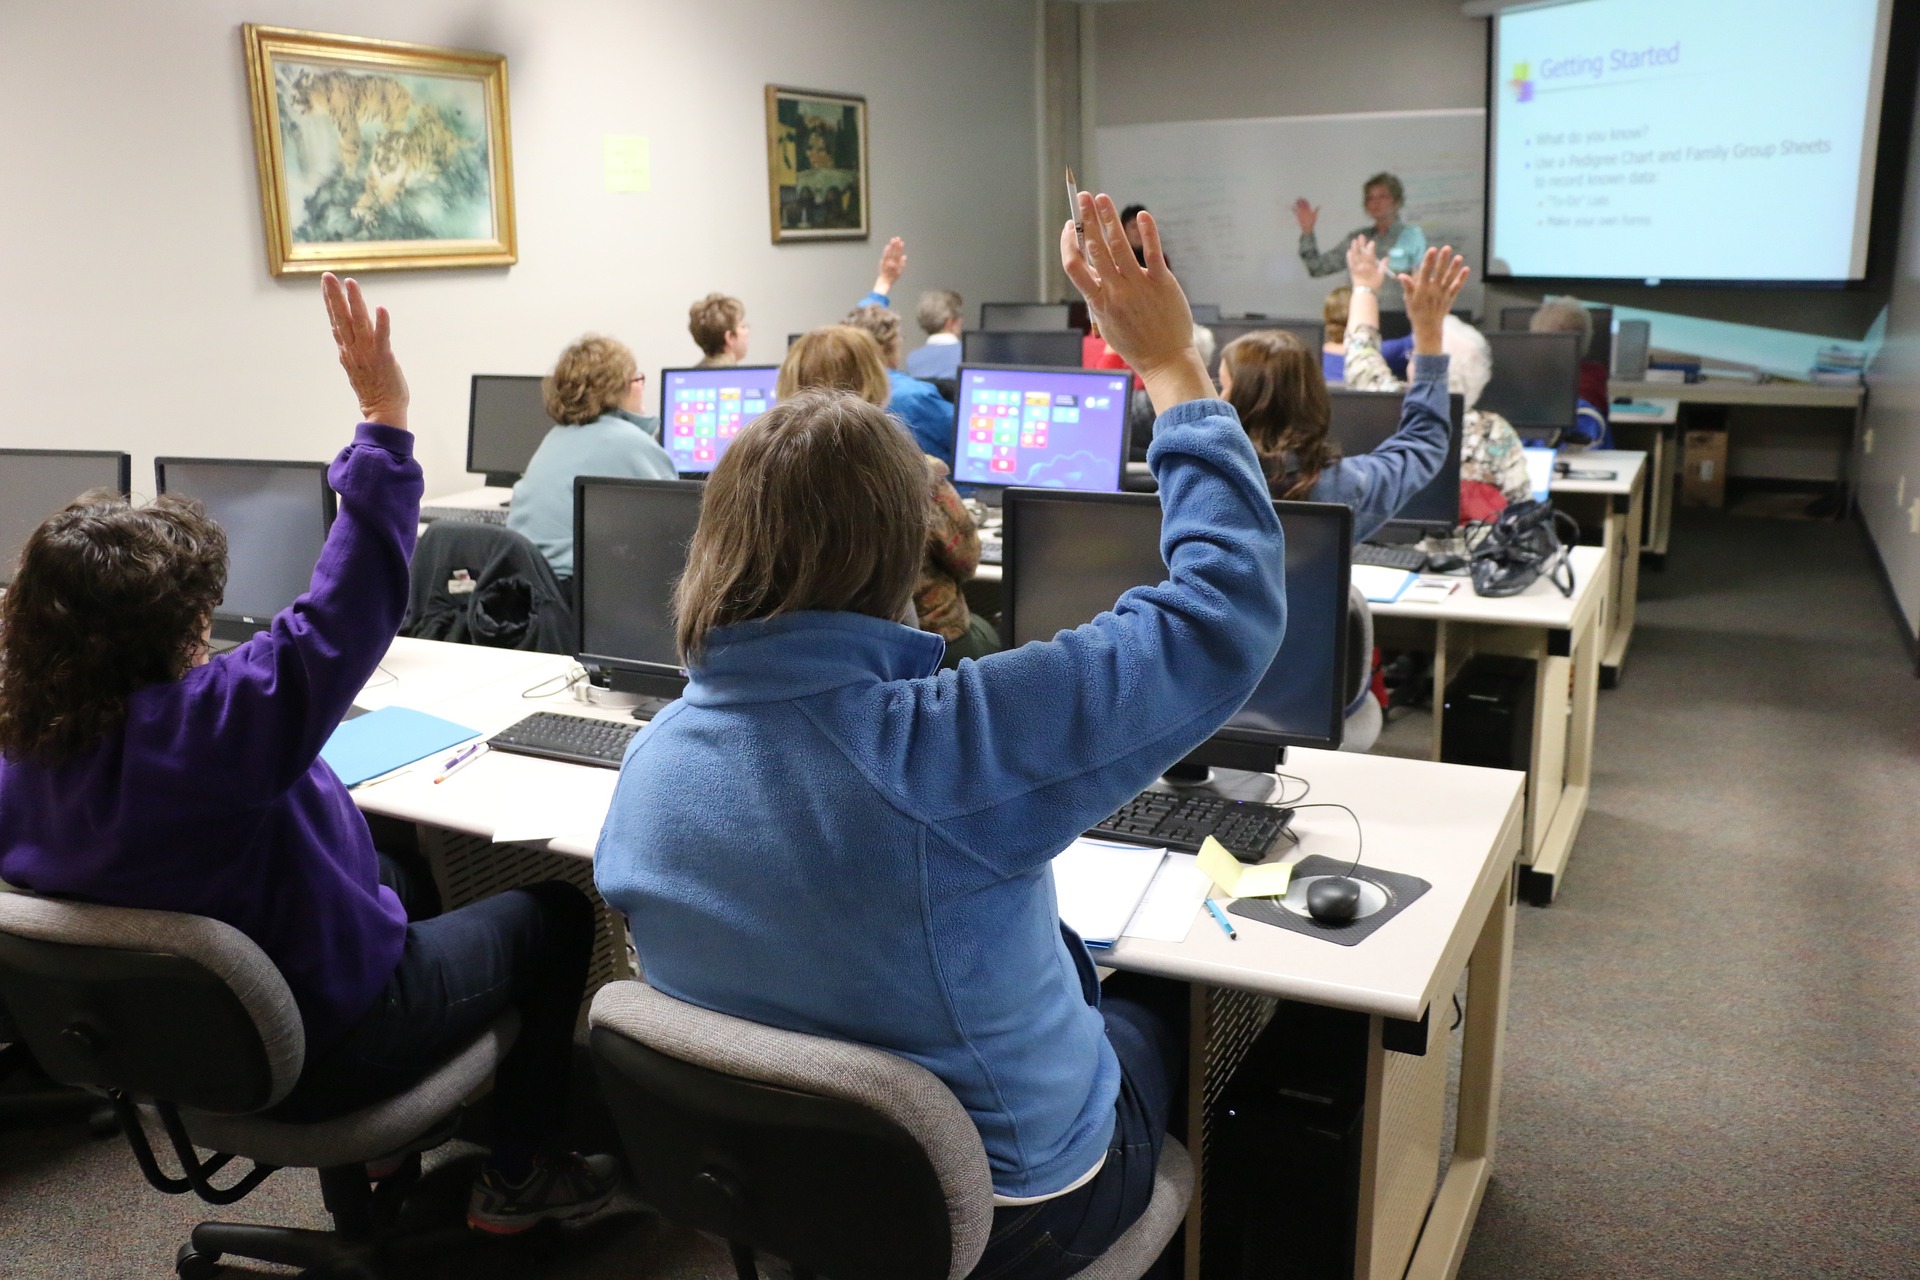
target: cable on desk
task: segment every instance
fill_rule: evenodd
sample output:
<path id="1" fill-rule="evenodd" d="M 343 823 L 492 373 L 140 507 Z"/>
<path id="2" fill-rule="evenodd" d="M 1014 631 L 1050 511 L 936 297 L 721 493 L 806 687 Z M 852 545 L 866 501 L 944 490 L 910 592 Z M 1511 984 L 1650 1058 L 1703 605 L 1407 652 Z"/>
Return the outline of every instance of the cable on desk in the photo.
<path id="1" fill-rule="evenodd" d="M 1333 802 L 1317 802 L 1312 804 L 1294 805 L 1294 809 L 1313 808 L 1337 808 L 1347 813 L 1354 823 L 1356 831 L 1356 854 L 1345 875 L 1350 877 L 1359 865 L 1364 848 L 1364 836 L 1362 824 L 1356 813 L 1346 805 Z"/>
<path id="2" fill-rule="evenodd" d="M 574 666 L 560 675 L 546 679 L 522 691 L 520 697 L 524 699 L 538 699 L 553 696 L 571 689 L 588 677 L 584 667 Z"/>
<path id="3" fill-rule="evenodd" d="M 1276 778 L 1280 780 L 1282 784 L 1289 781 L 1301 784 L 1302 789 L 1299 794 L 1289 799 L 1277 797 L 1268 802 L 1283 807 L 1293 805 L 1306 798 L 1311 792 L 1311 783 L 1307 779 L 1282 772 L 1276 772 Z M 1280 788 L 1283 796 L 1285 788 L 1283 784 Z"/>
<path id="4" fill-rule="evenodd" d="M 370 681 L 366 688 L 376 688 L 383 687 L 388 684 L 398 683 L 399 677 L 393 673 L 389 672 L 383 665 L 377 665 L 376 674 L 385 676 L 386 680 L 375 683 Z"/>

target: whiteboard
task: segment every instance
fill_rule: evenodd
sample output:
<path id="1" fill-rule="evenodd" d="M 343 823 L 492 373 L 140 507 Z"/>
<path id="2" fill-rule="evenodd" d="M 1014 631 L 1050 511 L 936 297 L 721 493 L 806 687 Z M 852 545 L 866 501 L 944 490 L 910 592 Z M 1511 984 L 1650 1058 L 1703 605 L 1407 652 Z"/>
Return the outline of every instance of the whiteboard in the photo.
<path id="1" fill-rule="evenodd" d="M 1484 239 L 1484 110 L 1459 109 L 1108 126 L 1095 131 L 1098 185 L 1121 205 L 1144 203 L 1159 221 L 1167 253 L 1190 301 L 1218 304 L 1226 317 L 1256 312 L 1279 318 L 1318 318 L 1327 291 L 1346 282 L 1346 274 L 1310 278 L 1297 252 L 1299 231 L 1290 206 L 1302 195 L 1321 209 L 1316 233 L 1323 252 L 1369 221 L 1362 207 L 1362 182 L 1382 170 L 1397 174 L 1407 191 L 1402 220 L 1422 227 L 1431 245 L 1452 244 L 1475 270 L 1457 306 L 1480 311 L 1479 273 Z"/>

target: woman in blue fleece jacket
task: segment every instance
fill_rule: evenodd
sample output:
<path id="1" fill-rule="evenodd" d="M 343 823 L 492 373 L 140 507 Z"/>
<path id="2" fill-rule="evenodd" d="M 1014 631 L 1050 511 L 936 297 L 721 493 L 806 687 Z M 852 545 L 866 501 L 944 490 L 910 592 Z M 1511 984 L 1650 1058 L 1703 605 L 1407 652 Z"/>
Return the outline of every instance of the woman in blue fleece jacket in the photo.
<path id="1" fill-rule="evenodd" d="M 1146 1206 L 1186 1035 L 1131 1001 L 1103 1000 L 1085 947 L 1059 920 L 1049 865 L 1054 854 L 1212 734 L 1244 702 L 1272 661 L 1286 623 L 1282 537 L 1255 451 L 1193 349 L 1190 311 L 1145 214 L 1146 266 L 1136 264 L 1111 199 L 1082 197 L 1087 253 L 1063 230 L 1062 259 L 1112 343 L 1142 377 L 1160 415 L 1149 459 L 1160 481 L 1167 582 L 1126 592 L 1108 613 L 1052 639 L 940 671 L 941 641 L 903 624 L 925 540 L 924 463 L 882 412 L 851 397 L 817 392 L 784 402 L 740 435 L 711 478 L 675 607 L 690 686 L 631 746 L 595 856 L 596 881 L 606 900 L 627 913 L 647 981 L 672 996 L 762 1023 L 874 1045 L 926 1066 L 953 1090 L 980 1129 L 999 1207 L 979 1277 L 1069 1276 L 1104 1251 Z"/>

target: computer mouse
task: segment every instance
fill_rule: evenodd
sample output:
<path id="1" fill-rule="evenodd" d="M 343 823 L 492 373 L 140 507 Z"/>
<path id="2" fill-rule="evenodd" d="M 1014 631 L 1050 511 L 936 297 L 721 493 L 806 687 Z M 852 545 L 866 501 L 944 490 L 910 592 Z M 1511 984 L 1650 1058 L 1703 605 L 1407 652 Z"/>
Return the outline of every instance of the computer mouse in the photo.
<path id="1" fill-rule="evenodd" d="M 1426 572 L 1443 574 L 1460 572 L 1466 568 L 1469 562 L 1465 557 L 1447 553 L 1435 553 L 1428 556 L 1426 567 Z"/>
<path id="2" fill-rule="evenodd" d="M 1346 923 L 1354 918 L 1360 905 L 1361 891 L 1359 880 L 1345 876 L 1322 877 L 1308 886 L 1305 897 L 1308 913 L 1314 920 L 1330 924 Z"/>

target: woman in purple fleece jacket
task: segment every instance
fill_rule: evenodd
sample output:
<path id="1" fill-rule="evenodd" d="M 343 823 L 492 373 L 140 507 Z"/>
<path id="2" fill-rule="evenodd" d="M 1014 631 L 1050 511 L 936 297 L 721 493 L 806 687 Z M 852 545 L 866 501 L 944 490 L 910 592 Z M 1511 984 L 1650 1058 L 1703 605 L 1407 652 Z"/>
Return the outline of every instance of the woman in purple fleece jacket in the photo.
<path id="1" fill-rule="evenodd" d="M 226 536 L 193 500 L 167 495 L 140 509 L 111 494 L 85 494 L 33 533 L 0 613 L 0 880 L 35 892 L 115 905 L 206 915 L 237 927 L 264 950 L 286 979 L 306 1028 L 306 1068 L 278 1114 L 297 1119 L 345 1114 L 402 1091 L 451 1057 L 509 1008 L 519 1009 L 522 1030 L 496 1077 L 497 1144 L 470 1195 L 469 1224 L 499 1234 L 598 1209 L 614 1186 L 612 1161 L 551 1151 L 564 1117 L 572 1032 L 591 948 L 592 912 L 581 893 L 558 882 L 506 893 L 446 915 L 411 923 L 394 892 L 382 884 L 368 824 L 319 752 L 391 643 L 405 610 L 422 480 L 407 425 L 408 387 L 391 349 L 388 313 L 369 310 L 356 283 L 322 277 L 331 328 L 364 420 L 328 472 L 340 507 L 307 592 L 240 648 L 210 658 L 207 635 L 227 578 Z"/>

